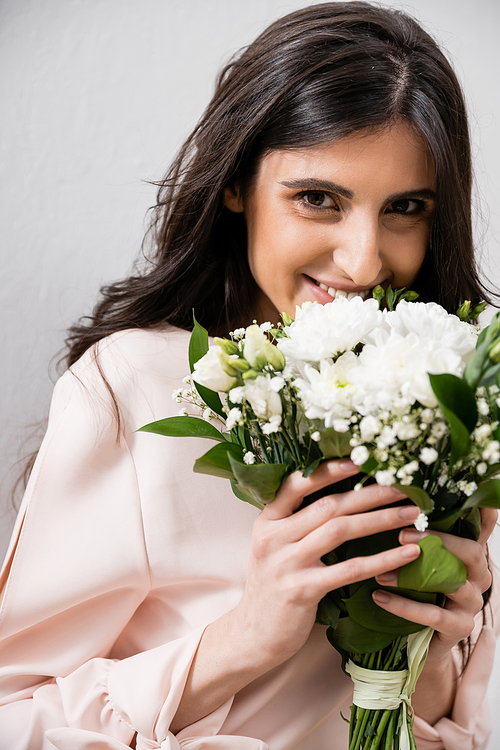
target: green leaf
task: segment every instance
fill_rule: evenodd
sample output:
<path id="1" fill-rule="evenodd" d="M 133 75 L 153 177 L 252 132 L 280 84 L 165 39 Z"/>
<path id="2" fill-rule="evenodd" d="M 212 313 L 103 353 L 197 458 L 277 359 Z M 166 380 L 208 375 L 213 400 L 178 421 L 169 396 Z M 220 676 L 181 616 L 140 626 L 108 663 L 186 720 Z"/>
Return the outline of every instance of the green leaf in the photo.
<path id="1" fill-rule="evenodd" d="M 471 495 L 467 499 L 462 507 L 462 509 L 481 507 L 490 508 L 500 508 L 500 479 L 492 478 L 481 483 L 476 491 Z"/>
<path id="2" fill-rule="evenodd" d="M 340 617 L 336 628 L 328 628 L 327 633 L 328 640 L 333 646 L 339 650 L 357 653 L 369 653 L 381 650 L 390 644 L 395 639 L 392 634 L 383 633 L 368 629 L 356 622 L 349 616 Z"/>
<path id="3" fill-rule="evenodd" d="M 383 633 L 392 634 L 393 636 L 409 634 L 420 631 L 424 626 L 397 616 L 379 607 L 372 599 L 373 592 L 380 589 L 387 590 L 410 599 L 430 603 L 435 603 L 435 593 L 410 591 L 406 589 L 382 587 L 372 578 L 363 583 L 350 598 L 344 600 L 345 606 L 351 618 L 358 623 L 368 629 Z"/>
<path id="4" fill-rule="evenodd" d="M 194 370 L 194 364 L 208 352 L 209 347 L 207 330 L 197 322 L 193 309 L 193 317 L 194 327 L 190 339 L 188 350 L 188 355 L 191 374 Z M 220 398 L 218 393 L 208 388 L 197 383 L 193 380 L 194 386 L 205 403 L 216 413 L 220 416 L 225 417 Z"/>
<path id="5" fill-rule="evenodd" d="M 336 629 L 338 622 L 341 608 L 337 602 L 331 597 L 328 594 L 319 601 L 316 617 L 316 622 Z"/>
<path id="6" fill-rule="evenodd" d="M 419 544 L 421 548 L 421 554 L 417 559 L 401 568 L 398 577 L 398 587 L 419 591 L 438 592 L 446 594 L 456 592 L 467 580 L 467 570 L 462 561 L 446 549 L 440 537 L 432 535 L 423 538 Z"/>
<path id="7" fill-rule="evenodd" d="M 475 395 L 474 391 L 469 387 L 465 381 L 451 374 L 429 374 L 430 383 L 435 395 L 439 402 L 441 408 L 445 407 L 447 411 L 451 412 L 460 420 L 470 433 L 476 425 L 478 416 Z"/>
<path id="8" fill-rule="evenodd" d="M 336 432 L 333 428 L 329 428 L 321 432 L 321 437 L 319 442 L 319 446 L 325 458 L 340 458 L 349 455 L 352 450 L 349 442 L 352 436 L 350 432 L 342 433 Z"/>
<path id="9" fill-rule="evenodd" d="M 153 422 L 142 427 L 136 431 L 141 431 L 154 433 L 166 436 L 183 437 L 199 437 L 212 439 L 221 442 L 226 442 L 226 438 L 216 427 L 204 420 L 196 417 L 188 416 L 176 416 Z"/>
<path id="10" fill-rule="evenodd" d="M 193 472 L 207 474 L 233 480 L 235 478 L 230 461 L 232 457 L 237 460 L 241 460 L 243 456 L 243 449 L 236 444 L 225 441 L 216 445 L 206 453 L 195 461 L 193 468 Z"/>
<path id="11" fill-rule="evenodd" d="M 476 345 L 476 349 L 472 358 L 467 365 L 464 374 L 464 380 L 471 388 L 475 390 L 480 382 L 482 373 L 489 359 L 489 349 L 491 345 L 488 332 L 489 326 L 482 331 L 478 338 Z"/>
<path id="12" fill-rule="evenodd" d="M 323 460 L 320 456 L 320 458 L 316 459 L 303 470 L 302 475 L 304 478 L 308 478 L 312 473 L 319 465 L 322 461 Z"/>
<path id="13" fill-rule="evenodd" d="M 254 499 L 263 505 L 273 500 L 287 472 L 288 467 L 284 464 L 254 464 L 248 465 L 242 462 L 242 455 L 239 457 L 232 455 L 228 455 L 228 459 L 232 470 L 233 475 L 239 486 L 251 494 Z"/>
<path id="14" fill-rule="evenodd" d="M 427 514 L 431 513 L 434 507 L 434 503 L 426 491 L 421 488 L 414 485 L 405 486 L 398 483 L 392 485 L 397 489 L 406 494 L 419 508 L 422 512 Z"/>
<path id="15" fill-rule="evenodd" d="M 237 498 L 252 505 L 260 510 L 262 510 L 265 506 L 254 499 L 252 495 L 238 485 L 236 481 L 233 478 L 231 481 L 231 485 L 233 492 Z"/>

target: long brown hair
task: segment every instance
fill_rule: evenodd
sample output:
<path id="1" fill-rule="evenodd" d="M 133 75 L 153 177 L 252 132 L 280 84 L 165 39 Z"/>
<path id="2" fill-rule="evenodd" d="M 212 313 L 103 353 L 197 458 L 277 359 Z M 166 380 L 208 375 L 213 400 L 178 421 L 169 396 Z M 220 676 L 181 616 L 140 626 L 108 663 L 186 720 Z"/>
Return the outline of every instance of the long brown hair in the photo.
<path id="1" fill-rule="evenodd" d="M 475 303 L 489 295 L 478 276 L 474 258 L 471 215 L 472 172 L 468 126 L 463 96 L 453 69 L 433 39 L 413 19 L 401 11 L 377 7 L 365 2 L 328 2 L 299 10 L 276 21 L 222 69 L 213 98 L 196 128 L 188 138 L 159 188 L 144 248 L 147 262 L 127 279 L 105 286 L 93 313 L 69 329 L 66 365 L 71 365 L 95 342 L 116 331 L 132 327 L 152 327 L 167 323 L 184 328 L 191 328 L 193 307 L 199 320 L 211 333 L 224 332 L 249 322 L 258 289 L 248 267 L 244 217 L 223 207 L 223 189 L 235 181 L 248 186 L 262 156 L 273 149 L 290 149 L 328 142 L 356 132 L 378 129 L 403 119 L 422 135 L 436 166 L 437 197 L 436 215 L 425 260 L 414 286 L 424 301 L 434 300 L 453 312 L 465 298 Z"/>

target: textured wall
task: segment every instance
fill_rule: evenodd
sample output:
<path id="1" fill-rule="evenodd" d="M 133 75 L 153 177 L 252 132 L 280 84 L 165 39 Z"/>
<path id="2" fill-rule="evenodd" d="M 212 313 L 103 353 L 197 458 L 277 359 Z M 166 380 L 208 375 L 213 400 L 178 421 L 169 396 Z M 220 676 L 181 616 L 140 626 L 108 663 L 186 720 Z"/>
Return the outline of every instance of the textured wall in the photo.
<path id="1" fill-rule="evenodd" d="M 90 309 L 100 284 L 126 275 L 140 246 L 146 209 L 153 202 L 154 190 L 142 181 L 160 177 L 173 154 L 208 102 L 216 70 L 237 49 L 251 40 L 270 20 L 308 3 L 269 0 L 67 0 L 0 0 L 0 160 L 3 178 L 0 188 L 0 288 L 2 361 L 0 399 L 0 552 L 5 547 L 13 519 L 9 496 L 17 470 L 13 463 L 29 449 L 32 430 L 47 412 L 54 374 L 48 363 L 62 347 L 65 327 Z M 500 154 L 498 131 L 500 113 L 498 28 L 500 24 L 500 3 L 496 0 L 416 0 L 396 6 L 414 13 L 448 48 L 469 99 L 476 156 L 478 210 L 477 239 L 484 252 L 484 268 L 488 278 L 500 288 L 499 241 Z M 500 695 L 497 677 L 489 693 L 498 706 Z M 500 747 L 500 741 L 492 739 L 490 750 Z"/>

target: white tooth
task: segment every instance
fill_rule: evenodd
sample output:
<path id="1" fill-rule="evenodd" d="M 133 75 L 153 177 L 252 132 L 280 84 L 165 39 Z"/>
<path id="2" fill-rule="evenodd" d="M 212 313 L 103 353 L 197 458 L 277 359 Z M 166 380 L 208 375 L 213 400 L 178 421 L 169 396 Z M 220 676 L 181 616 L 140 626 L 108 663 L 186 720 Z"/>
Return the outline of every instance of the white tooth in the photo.
<path id="1" fill-rule="evenodd" d="M 336 291 L 334 288 L 330 287 L 327 290 L 329 295 L 334 299 L 335 299 Z"/>
<path id="2" fill-rule="evenodd" d="M 341 298 L 347 298 L 347 292 L 346 292 L 342 290 L 338 290 L 336 293 L 336 299 Z"/>
<path id="3" fill-rule="evenodd" d="M 320 283 L 319 282 L 319 287 L 324 290 L 327 291 L 328 291 L 328 286 L 326 284 Z"/>
<path id="4" fill-rule="evenodd" d="M 360 296 L 356 293 L 350 293 L 347 295 L 347 299 L 350 300 L 351 300 L 355 297 Z"/>
<path id="5" fill-rule="evenodd" d="M 360 292 L 360 296 L 364 299 L 367 297 L 370 291 L 370 290 L 366 289 L 368 290 L 363 290 Z"/>

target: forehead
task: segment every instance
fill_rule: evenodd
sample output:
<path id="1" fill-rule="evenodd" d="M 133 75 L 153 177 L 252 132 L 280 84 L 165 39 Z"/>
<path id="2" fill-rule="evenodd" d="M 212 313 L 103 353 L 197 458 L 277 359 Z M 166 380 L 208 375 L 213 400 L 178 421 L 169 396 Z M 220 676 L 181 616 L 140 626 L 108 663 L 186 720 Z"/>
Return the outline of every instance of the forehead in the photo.
<path id="1" fill-rule="evenodd" d="M 260 184 L 289 179 L 325 178 L 342 184 L 346 180 L 353 184 L 345 186 L 354 189 L 357 182 L 377 184 L 381 190 L 385 189 L 393 193 L 396 182 L 398 191 L 435 186 L 435 165 L 422 136 L 404 122 L 382 130 L 356 133 L 344 138 L 315 146 L 286 150 L 276 150 L 265 155 L 260 162 L 257 177 Z"/>

